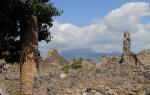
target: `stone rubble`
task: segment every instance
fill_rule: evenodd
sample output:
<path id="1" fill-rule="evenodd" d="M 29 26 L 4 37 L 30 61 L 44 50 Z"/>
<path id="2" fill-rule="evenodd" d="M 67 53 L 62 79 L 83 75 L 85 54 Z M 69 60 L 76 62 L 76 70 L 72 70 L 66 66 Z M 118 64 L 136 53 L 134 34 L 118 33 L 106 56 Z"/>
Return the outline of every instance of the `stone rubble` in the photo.
<path id="1" fill-rule="evenodd" d="M 146 51 L 142 51 L 137 54 L 132 53 L 130 49 L 130 36 L 129 32 L 125 32 L 124 44 L 123 49 L 124 51 L 122 56 L 117 57 L 105 56 L 100 63 L 97 63 L 93 61 L 89 60 L 82 60 L 80 64 L 80 68 L 75 68 L 77 69 L 67 67 L 68 71 L 69 72 L 64 72 L 63 70 L 64 66 L 70 66 L 72 63 L 66 60 L 61 56 L 59 55 L 57 50 L 56 49 L 52 49 L 49 53 L 47 58 L 42 59 L 39 63 L 39 67 L 38 76 L 34 77 L 33 80 L 33 95 L 150 95 L 150 52 Z M 12 64 L 13 63 L 7 63 L 2 60 L 0 60 L 0 94 L 3 95 L 19 95 L 20 83 L 20 65 L 16 63 Z M 139 60 L 140 65 L 135 64 L 137 59 Z M 121 64 L 124 63 L 126 64 Z"/>

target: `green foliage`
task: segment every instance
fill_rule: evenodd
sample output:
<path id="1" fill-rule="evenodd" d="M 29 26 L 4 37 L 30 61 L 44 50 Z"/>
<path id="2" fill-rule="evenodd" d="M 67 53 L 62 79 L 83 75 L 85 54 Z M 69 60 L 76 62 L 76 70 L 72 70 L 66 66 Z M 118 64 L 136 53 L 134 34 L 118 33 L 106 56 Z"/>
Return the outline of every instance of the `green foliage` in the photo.
<path id="1" fill-rule="evenodd" d="M 68 72 L 70 68 L 70 65 L 69 64 L 65 64 L 62 68 L 62 69 L 65 73 L 69 73 Z"/>
<path id="2" fill-rule="evenodd" d="M 0 0 L 0 53 L 5 52 L 7 51 L 12 53 L 13 54 L 19 53 L 17 52 L 21 50 L 21 44 L 22 44 L 20 40 L 22 38 L 20 38 L 23 31 L 23 27 L 22 27 L 25 23 L 26 19 L 30 16 L 33 15 L 37 16 L 38 20 L 38 40 L 40 41 L 44 40 L 48 42 L 51 41 L 51 34 L 49 30 L 50 26 L 51 28 L 53 24 L 53 17 L 56 16 L 60 16 L 62 13 L 62 11 L 56 8 L 53 3 L 49 0 Z M 16 38 L 19 38 L 17 41 Z M 1 53 L 0 55 L 2 55 Z"/>
<path id="3" fill-rule="evenodd" d="M 60 16 L 62 13 L 62 11 L 61 11 L 55 7 L 53 3 L 52 3 L 48 0 L 0 0 L 0 34 L 0 41 L 4 41 L 8 39 L 12 38 L 12 41 L 13 40 L 19 36 L 20 36 L 20 32 L 23 32 L 19 29 L 21 29 L 21 25 L 23 24 L 22 20 L 23 22 L 26 18 L 27 17 L 31 15 L 36 15 L 38 17 L 38 21 L 39 37 L 39 41 L 43 40 L 48 41 L 50 41 L 51 40 L 47 38 L 51 38 L 50 32 L 48 30 L 51 26 L 52 28 L 53 18 L 51 17 L 56 16 Z"/>
<path id="4" fill-rule="evenodd" d="M 16 91 L 15 94 L 16 95 L 21 95 L 20 91 Z"/>
<path id="5" fill-rule="evenodd" d="M 39 37 L 39 41 L 44 40 L 48 42 L 51 40 L 51 35 L 49 31 L 48 31 L 51 26 L 52 28 L 53 23 L 52 25 L 53 20 L 52 17 L 55 16 L 60 16 L 62 13 L 62 11 L 61 11 L 55 7 L 53 3 L 52 3 L 48 0 L 16 0 L 17 7 L 21 8 L 20 9 L 19 11 L 18 9 L 18 14 L 21 15 L 19 16 L 24 18 L 28 16 L 28 15 L 32 15 L 33 14 L 37 16 L 38 17 L 38 21 Z"/>
<path id="6" fill-rule="evenodd" d="M 52 28 L 53 18 L 51 17 L 56 16 L 60 16 L 62 13 L 62 11 L 61 11 L 55 7 L 53 3 L 52 3 L 48 0 L 1 0 L 0 3 L 0 29 L 1 27 L 0 37 L 4 38 L 0 40 L 6 40 L 5 38 L 9 39 L 11 36 L 14 39 L 20 35 L 20 33 L 22 21 L 24 21 L 26 18 L 27 17 L 31 15 L 36 15 L 38 17 L 38 21 L 39 37 L 39 41 L 43 40 L 48 41 L 50 41 L 51 36 L 49 31 L 48 30 L 51 26 Z"/>
<path id="7" fill-rule="evenodd" d="M 73 64 L 71 66 L 72 69 L 77 69 L 82 67 L 82 58 L 78 59 L 73 59 Z"/>

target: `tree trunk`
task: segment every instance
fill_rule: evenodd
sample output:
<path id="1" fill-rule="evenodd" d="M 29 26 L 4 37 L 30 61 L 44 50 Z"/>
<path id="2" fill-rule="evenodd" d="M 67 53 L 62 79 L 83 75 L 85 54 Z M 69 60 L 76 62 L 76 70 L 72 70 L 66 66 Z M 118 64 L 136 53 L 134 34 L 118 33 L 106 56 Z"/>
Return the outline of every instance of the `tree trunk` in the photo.
<path id="1" fill-rule="evenodd" d="M 37 16 L 31 15 L 27 17 L 26 17 L 23 22 L 21 26 L 21 34 L 20 38 L 22 45 L 22 50 L 21 63 L 20 67 L 21 65 L 20 76 L 20 87 L 21 95 L 32 95 L 32 84 L 33 78 L 37 73 L 36 64 L 34 59 L 35 55 L 35 51 L 38 50 L 38 37 L 37 20 Z"/>

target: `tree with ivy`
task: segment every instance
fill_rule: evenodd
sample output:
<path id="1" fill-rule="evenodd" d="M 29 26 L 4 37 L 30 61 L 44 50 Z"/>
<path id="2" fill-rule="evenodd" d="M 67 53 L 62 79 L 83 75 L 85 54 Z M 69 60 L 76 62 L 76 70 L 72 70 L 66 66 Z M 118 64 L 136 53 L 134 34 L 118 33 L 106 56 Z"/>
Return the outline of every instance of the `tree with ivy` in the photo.
<path id="1" fill-rule="evenodd" d="M 36 67 L 35 60 L 36 51 L 38 51 L 38 41 L 40 41 L 44 40 L 48 42 L 51 40 L 51 35 L 48 28 L 52 27 L 53 23 L 53 17 L 61 15 L 62 11 L 56 8 L 50 0 L 1 0 L 0 3 L 0 48 L 1 56 L 3 56 L 2 52 L 8 52 L 11 54 L 18 54 L 17 58 L 20 60 L 20 87 L 21 95 L 32 95 L 32 80 L 36 73 Z"/>

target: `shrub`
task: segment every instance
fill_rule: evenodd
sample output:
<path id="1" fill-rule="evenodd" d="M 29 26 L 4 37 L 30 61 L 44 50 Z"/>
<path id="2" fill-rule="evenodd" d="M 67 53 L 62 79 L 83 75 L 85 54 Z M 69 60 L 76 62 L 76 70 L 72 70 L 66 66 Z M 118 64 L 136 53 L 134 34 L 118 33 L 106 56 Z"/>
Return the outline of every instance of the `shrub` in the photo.
<path id="1" fill-rule="evenodd" d="M 73 64 L 71 66 L 72 69 L 77 69 L 82 67 L 82 59 L 80 58 L 78 59 L 73 59 Z"/>
<path id="2" fill-rule="evenodd" d="M 63 65 L 62 70 L 66 73 L 68 73 L 70 66 L 69 64 L 64 64 L 64 67 Z"/>
<path id="3" fill-rule="evenodd" d="M 16 95 L 21 95 L 20 91 L 16 91 L 15 94 Z"/>

